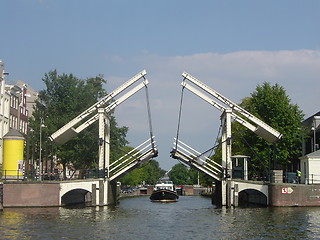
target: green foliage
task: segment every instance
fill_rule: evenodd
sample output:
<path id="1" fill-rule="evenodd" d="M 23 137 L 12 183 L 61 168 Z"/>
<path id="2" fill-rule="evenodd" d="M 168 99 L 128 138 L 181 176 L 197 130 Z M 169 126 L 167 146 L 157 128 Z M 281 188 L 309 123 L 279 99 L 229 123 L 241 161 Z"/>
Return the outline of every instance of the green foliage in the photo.
<path id="1" fill-rule="evenodd" d="M 199 173 L 200 180 L 200 184 L 203 185 L 211 185 L 213 180 L 200 173 L 196 170 L 192 168 L 188 168 L 184 165 L 185 164 L 179 163 L 175 165 L 174 165 L 168 175 L 171 181 L 173 181 L 175 185 L 194 185 L 198 183 L 198 175 Z"/>
<path id="2" fill-rule="evenodd" d="M 190 179 L 190 183 L 191 185 L 198 184 L 198 178 L 199 176 L 199 181 L 200 185 L 205 186 L 211 186 L 214 180 L 208 176 L 201 173 L 195 169 L 194 168 L 190 168 L 188 172 L 189 172 Z"/>
<path id="3" fill-rule="evenodd" d="M 174 165 L 171 170 L 168 174 L 170 180 L 174 182 L 174 184 L 179 185 L 189 184 L 190 182 L 190 176 L 189 176 L 187 167 L 181 163 Z"/>
<path id="4" fill-rule="evenodd" d="M 103 85 L 105 81 L 101 75 L 93 78 L 89 78 L 85 80 L 79 79 L 71 74 L 65 74 L 59 75 L 56 70 L 45 74 L 43 81 L 47 88 L 39 92 L 39 96 L 35 111 L 30 119 L 30 126 L 33 130 L 31 136 L 34 146 L 38 146 L 39 140 L 32 136 L 39 136 L 41 118 L 46 127 L 42 129 L 44 148 L 48 150 L 46 155 L 57 155 L 62 164 L 72 163 L 77 168 L 90 168 L 97 166 L 98 158 L 97 149 L 98 151 L 98 123 L 94 123 L 62 146 L 52 145 L 51 141 L 45 140 L 53 133 L 89 107 L 94 104 L 102 97 L 106 95 Z M 128 128 L 126 127 L 119 128 L 114 117 L 111 112 L 111 151 L 110 155 L 112 160 L 119 156 L 120 148 L 128 142 L 125 139 Z"/>
<path id="5" fill-rule="evenodd" d="M 110 161 L 111 163 L 123 156 L 123 151 L 128 153 L 131 149 L 130 150 L 124 147 L 127 143 L 128 145 L 128 140 L 127 142 L 126 137 L 128 131 L 128 127 L 124 126 L 123 127 L 119 127 L 116 121 L 116 119 L 112 114 L 110 117 L 110 128 L 111 126 L 110 133 Z"/>
<path id="6" fill-rule="evenodd" d="M 159 167 L 159 163 L 155 160 L 151 160 L 147 162 L 146 162 L 137 168 L 130 172 L 120 179 L 120 182 L 124 185 L 136 186 L 141 184 L 154 185 L 157 181 L 160 178 L 164 176 L 165 172 L 165 170 L 164 170 Z"/>
<path id="7" fill-rule="evenodd" d="M 281 133 L 283 137 L 274 145 L 269 143 L 249 130 L 245 129 L 240 140 L 233 139 L 233 154 L 239 153 L 251 156 L 251 161 L 256 168 L 262 170 L 268 168 L 269 160 L 273 158 L 271 167 L 276 168 L 283 168 L 288 164 L 299 157 L 301 153 L 301 142 L 303 131 L 301 128 L 301 123 L 303 119 L 302 111 L 294 104 L 292 104 L 284 89 L 276 83 L 273 87 L 267 82 L 257 86 L 255 91 L 251 95 L 251 97 L 243 100 L 241 104 L 245 109 Z M 233 123 L 233 128 L 239 130 L 244 129 L 243 127 Z M 243 139 L 245 139 L 245 143 L 243 143 Z"/>

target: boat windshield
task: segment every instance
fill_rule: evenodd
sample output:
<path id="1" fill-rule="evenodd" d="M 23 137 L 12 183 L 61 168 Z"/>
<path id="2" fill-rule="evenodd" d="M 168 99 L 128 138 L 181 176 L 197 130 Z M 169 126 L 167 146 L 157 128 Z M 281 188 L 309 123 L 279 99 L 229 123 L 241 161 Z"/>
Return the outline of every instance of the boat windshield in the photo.
<path id="1" fill-rule="evenodd" d="M 155 190 L 158 190 L 165 189 L 174 191 L 174 186 L 172 181 L 161 181 L 163 182 L 158 182 L 155 186 Z"/>
<path id="2" fill-rule="evenodd" d="M 157 182 L 157 184 L 172 184 L 173 186 L 173 181 L 161 181 Z"/>
<path id="3" fill-rule="evenodd" d="M 156 186 L 156 189 L 159 190 L 164 189 L 173 190 L 173 186 Z"/>

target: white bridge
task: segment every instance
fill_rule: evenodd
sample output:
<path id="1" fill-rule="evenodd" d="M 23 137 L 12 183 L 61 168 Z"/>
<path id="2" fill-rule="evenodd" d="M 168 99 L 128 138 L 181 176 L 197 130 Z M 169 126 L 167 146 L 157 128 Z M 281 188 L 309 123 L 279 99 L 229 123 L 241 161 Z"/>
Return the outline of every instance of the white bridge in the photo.
<path id="1" fill-rule="evenodd" d="M 58 205 L 60 206 L 76 204 L 83 203 L 89 203 L 93 206 L 102 206 L 111 204 L 117 201 L 117 189 L 111 189 L 116 187 L 116 185 L 112 186 L 109 180 L 103 179 L 86 179 L 88 180 L 82 179 L 84 180 L 76 180 L 60 182 L 59 184 L 60 188 L 59 195 L 59 201 Z"/>
<path id="2" fill-rule="evenodd" d="M 148 81 L 144 77 L 147 71 L 142 71 L 89 108 L 51 135 L 51 139 L 59 144 L 63 144 L 97 120 L 99 120 L 99 166 L 99 170 L 107 174 L 102 179 L 90 179 L 47 183 L 35 184 L 26 184 L 22 187 L 17 185 L 4 185 L 4 191 L 7 195 L 4 204 L 11 202 L 17 204 L 11 206 L 20 206 L 16 201 L 18 193 L 21 197 L 21 203 L 35 204 L 39 206 L 52 205 L 65 205 L 84 202 L 90 202 L 95 206 L 107 205 L 117 201 L 116 183 L 119 178 L 142 163 L 156 157 L 158 153 L 152 132 L 150 111 L 147 88 Z M 178 139 L 181 111 L 180 107 L 178 131 L 171 156 L 193 167 L 214 179 L 216 183 L 216 189 L 220 193 L 221 206 L 238 206 L 240 200 L 244 199 L 248 202 L 268 205 L 268 184 L 259 182 L 238 180 L 233 178 L 233 163 L 231 153 L 232 140 L 231 131 L 231 123 L 232 119 L 246 127 L 259 136 L 270 142 L 274 142 L 281 138 L 281 134 L 277 131 L 239 106 L 207 86 L 187 73 L 183 73 L 184 80 L 181 84 L 183 89 L 187 89 L 195 94 L 222 112 L 221 118 L 222 134 L 221 139 L 222 153 L 221 164 L 217 163 L 210 158 L 190 147 Z M 110 147 L 110 122 L 107 114 L 121 103 L 144 87 L 146 88 L 147 104 L 149 117 L 150 139 L 146 141 L 113 163 L 109 163 Z M 143 79 L 142 83 L 133 88 L 121 97 L 115 98 L 121 93 L 139 80 Z M 245 161 L 243 170 L 245 180 L 247 180 L 248 174 L 247 166 Z M 32 191 L 37 194 L 30 195 L 27 191 Z M 215 101 L 211 96 L 223 103 L 221 104 Z M 198 91 L 194 86 L 200 88 L 202 92 Z M 46 195 L 55 197 L 46 199 Z M 36 202 L 40 199 L 48 202 Z M 185 83 L 187 79 L 191 83 Z"/>
<path id="3" fill-rule="evenodd" d="M 220 199 L 218 204 L 224 206 L 238 206 L 239 199 L 245 199 L 253 203 L 268 204 L 268 184 L 245 181 L 245 182 L 234 180 L 233 175 L 234 168 L 233 163 L 232 150 L 232 137 L 231 124 L 232 120 L 237 122 L 269 142 L 274 142 L 281 138 L 281 134 L 276 130 L 253 115 L 221 94 L 217 92 L 189 74 L 185 72 L 183 73 L 182 90 L 187 89 L 217 109 L 222 112 L 221 119 L 221 126 L 222 130 L 221 141 L 221 147 L 222 153 L 220 165 L 209 157 L 205 157 L 205 153 L 201 153 L 192 148 L 178 139 L 181 113 L 183 90 L 181 96 L 178 125 L 177 136 L 174 143 L 174 147 L 171 153 L 171 157 L 179 160 L 183 162 L 214 179 L 216 183 L 216 193 L 218 189 Z M 247 160 L 243 163 L 244 180 L 248 180 L 248 173 Z"/>
<path id="4" fill-rule="evenodd" d="M 106 205 L 116 200 L 114 196 L 116 191 L 112 187 L 118 179 L 144 162 L 150 160 L 158 155 L 153 134 L 152 135 L 151 116 L 147 85 L 150 83 L 145 79 L 146 71 L 143 70 L 83 112 L 51 135 L 50 139 L 58 144 L 63 144 L 95 122 L 99 120 L 99 147 L 99 170 L 105 173 L 104 179 L 100 180 L 84 180 L 72 182 L 60 183 L 61 189 L 59 195 L 60 203 L 69 202 L 73 199 L 78 202 L 77 198 L 81 199 L 90 197 L 94 205 Z M 149 121 L 150 138 L 116 161 L 110 164 L 110 120 L 108 114 L 120 104 L 143 88 L 145 88 Z M 144 79 L 140 84 L 136 84 L 140 79 Z"/>

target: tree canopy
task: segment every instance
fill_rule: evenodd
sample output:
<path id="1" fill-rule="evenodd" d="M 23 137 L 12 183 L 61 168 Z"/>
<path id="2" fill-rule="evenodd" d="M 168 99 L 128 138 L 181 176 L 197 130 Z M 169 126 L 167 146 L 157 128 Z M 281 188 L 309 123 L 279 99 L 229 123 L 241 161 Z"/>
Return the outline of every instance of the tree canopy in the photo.
<path id="1" fill-rule="evenodd" d="M 301 130 L 301 123 L 303 119 L 303 115 L 302 112 L 296 104 L 292 104 L 283 87 L 276 84 L 272 86 L 270 83 L 264 82 L 262 85 L 258 85 L 250 97 L 244 99 L 240 105 L 248 111 L 278 131 L 282 134 L 282 138 L 274 144 L 269 143 L 249 130 L 237 123 L 233 123 L 233 135 L 236 136 L 236 130 L 242 138 L 237 138 L 232 139 L 233 143 L 233 154 L 239 154 L 239 153 L 251 156 L 251 162 L 255 168 L 262 170 L 269 167 L 276 169 L 285 169 L 287 164 L 291 163 L 300 156 L 301 153 L 303 128 Z"/>
<path id="2" fill-rule="evenodd" d="M 54 154 L 59 158 L 62 164 L 72 163 L 75 168 L 89 168 L 97 166 L 98 158 L 97 149 L 98 151 L 98 123 L 94 123 L 62 146 L 53 145 L 47 140 L 50 135 L 95 103 L 102 97 L 106 95 L 103 85 L 105 81 L 101 75 L 83 80 L 78 78 L 71 74 L 63 74 L 59 75 L 56 70 L 46 73 L 43 79 L 46 88 L 39 92 L 36 108 L 30 120 L 30 126 L 33 130 L 33 136 L 39 136 L 40 126 L 42 120 L 45 126 L 42 130 L 44 145 L 47 155 Z M 115 118 L 111 112 L 111 140 L 110 157 L 111 161 L 115 159 L 121 154 L 119 149 L 127 144 L 126 137 L 128 127 L 118 127 Z M 38 139 L 34 138 L 35 144 L 38 144 Z"/>
<path id="3" fill-rule="evenodd" d="M 213 180 L 194 169 L 186 167 L 184 164 L 180 163 L 176 164 L 175 164 L 169 172 L 168 175 L 171 181 L 172 181 L 177 185 L 194 185 L 198 183 L 198 175 L 199 173 L 199 178 L 201 186 L 202 185 L 211 185 Z"/>
<path id="4" fill-rule="evenodd" d="M 163 177 L 166 171 L 162 169 L 159 167 L 159 163 L 155 160 L 150 160 L 127 174 L 123 177 L 120 180 L 123 186 L 124 185 L 136 186 L 142 184 L 153 185 L 162 177 Z"/>

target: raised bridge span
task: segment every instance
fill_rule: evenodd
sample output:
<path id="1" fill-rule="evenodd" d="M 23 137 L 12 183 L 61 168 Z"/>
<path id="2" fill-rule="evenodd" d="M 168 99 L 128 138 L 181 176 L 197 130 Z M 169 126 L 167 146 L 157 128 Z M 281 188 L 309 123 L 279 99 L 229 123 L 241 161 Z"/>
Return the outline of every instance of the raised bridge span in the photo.
<path id="1" fill-rule="evenodd" d="M 282 135 L 276 130 L 243 108 L 189 74 L 185 72 L 182 73 L 183 79 L 181 83 L 182 88 L 179 112 L 177 134 L 174 143 L 174 147 L 171 153 L 171 157 L 183 162 L 188 165 L 209 176 L 216 181 L 216 201 L 218 205 L 227 206 L 238 206 L 238 200 L 244 199 L 256 203 L 268 204 L 268 186 L 263 183 L 249 182 L 239 182 L 235 180 L 234 169 L 241 167 L 244 174 L 243 179 L 248 180 L 248 169 L 247 160 L 246 158 L 243 165 L 238 165 L 238 160 L 234 161 L 232 154 L 232 121 L 236 122 L 248 129 L 258 136 L 269 142 L 273 143 L 280 139 Z M 216 146 L 204 152 L 199 152 L 179 140 L 179 133 L 181 118 L 181 111 L 183 99 L 183 91 L 186 89 L 202 99 L 221 112 L 221 132 L 220 143 L 216 140 Z M 221 164 L 215 161 L 209 156 L 205 155 L 221 145 Z"/>
<path id="2" fill-rule="evenodd" d="M 81 180 L 81 182 L 70 182 L 52 183 L 51 187 L 42 189 L 43 193 L 52 188 L 56 193 L 53 198 L 53 204 L 60 205 L 77 202 L 84 199 L 85 201 L 90 200 L 95 205 L 106 205 L 113 201 L 110 197 L 110 192 L 114 192 L 111 187 L 116 181 L 119 178 L 136 167 L 143 162 L 157 156 L 158 152 L 155 145 L 152 132 L 150 108 L 148 101 L 147 80 L 145 79 L 146 71 L 142 71 L 96 103 L 51 135 L 49 138 L 58 144 L 63 144 L 86 128 L 94 122 L 99 120 L 99 171 L 106 171 L 107 175 L 103 180 Z M 220 165 L 208 158 L 201 159 L 202 155 L 198 153 L 192 154 L 191 148 L 179 141 L 178 134 L 175 143 L 175 147 L 172 152 L 172 157 L 180 160 L 186 163 L 204 173 L 214 178 L 217 182 L 217 187 L 221 186 L 222 205 L 226 206 L 237 205 L 242 196 L 249 198 L 256 193 L 262 193 L 262 196 L 268 196 L 267 189 L 264 184 L 252 183 L 245 183 L 232 180 L 231 133 L 231 118 L 252 131 L 256 134 L 268 141 L 273 142 L 281 138 L 281 134 L 242 108 L 193 77 L 186 73 L 182 73 L 184 79 L 182 83 L 182 87 L 189 90 L 222 112 L 221 120 L 222 132 L 221 142 L 222 148 L 222 164 Z M 137 92 L 142 88 L 146 88 L 146 93 L 149 122 L 150 139 L 128 153 L 120 159 L 110 164 L 110 122 L 107 114 L 118 105 Z M 144 81 L 123 95 L 125 90 L 141 79 Z M 208 96 L 198 90 L 194 87 L 198 87 L 210 95 Z M 211 96 L 222 102 L 226 107 L 215 101 Z M 29 202 L 30 198 L 20 195 Z M 40 186 L 48 184 L 40 182 Z M 268 198 L 264 201 L 268 204 Z M 186 79 L 190 82 L 186 84 Z"/>

